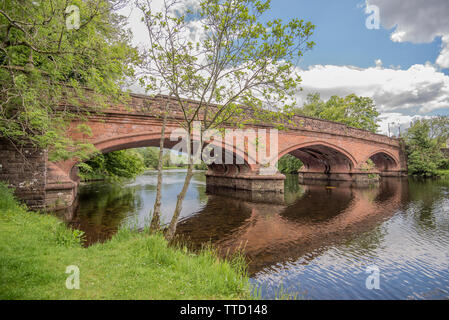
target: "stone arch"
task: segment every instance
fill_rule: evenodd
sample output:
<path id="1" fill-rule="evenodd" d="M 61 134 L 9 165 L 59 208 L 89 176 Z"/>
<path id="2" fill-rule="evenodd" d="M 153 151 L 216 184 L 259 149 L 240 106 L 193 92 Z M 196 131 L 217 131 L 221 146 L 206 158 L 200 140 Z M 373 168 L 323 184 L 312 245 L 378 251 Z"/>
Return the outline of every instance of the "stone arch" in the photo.
<path id="1" fill-rule="evenodd" d="M 159 147 L 161 134 L 157 132 L 147 133 L 131 134 L 116 136 L 105 139 L 95 141 L 91 141 L 95 148 L 104 154 L 110 152 L 128 149 L 146 147 Z M 232 148 L 223 142 L 220 146 L 223 151 L 222 155 L 223 159 L 223 165 L 209 165 L 208 167 L 210 171 L 220 173 L 226 175 L 234 175 L 238 173 L 244 173 L 250 171 L 252 166 L 248 164 L 247 157 L 243 151 L 237 148 Z M 73 181 L 78 181 L 76 165 L 79 161 L 77 160 L 69 160 L 59 165 L 61 169 L 68 173 L 68 174 Z M 176 145 L 179 141 L 170 141 L 169 137 L 171 133 L 169 129 L 165 135 L 164 148 L 170 149 Z M 225 165 L 224 162 L 225 153 L 232 153 L 234 159 L 233 164 Z M 214 145 L 219 145 L 213 142 L 205 142 L 204 148 L 209 144 Z"/>
<path id="2" fill-rule="evenodd" d="M 277 160 L 278 160 L 283 156 L 287 154 L 291 154 L 302 161 L 304 165 L 303 171 L 322 173 L 329 174 L 327 173 L 350 172 L 356 167 L 357 160 L 351 154 L 344 149 L 338 146 L 322 141 L 315 141 L 301 144 L 290 147 L 280 153 Z"/>
<path id="3" fill-rule="evenodd" d="M 369 159 L 371 159 L 374 163 L 377 169 L 381 172 L 385 172 L 393 170 L 398 168 L 399 162 L 395 156 L 391 153 L 386 150 L 382 149 L 371 153 L 366 159 L 365 162 Z"/>

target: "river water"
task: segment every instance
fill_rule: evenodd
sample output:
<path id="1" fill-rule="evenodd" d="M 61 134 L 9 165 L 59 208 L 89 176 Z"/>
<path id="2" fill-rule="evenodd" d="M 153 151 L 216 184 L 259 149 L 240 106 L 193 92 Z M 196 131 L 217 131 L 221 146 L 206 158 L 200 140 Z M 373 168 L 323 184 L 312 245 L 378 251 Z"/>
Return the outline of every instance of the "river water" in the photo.
<path id="1" fill-rule="evenodd" d="M 287 177 L 284 197 L 265 196 L 257 202 L 249 200 L 254 196 L 244 192 L 221 191 L 217 194 L 207 194 L 204 173 L 196 172 L 184 202 L 177 233 L 194 249 L 211 242 L 222 253 L 242 248 L 248 261 L 251 280 L 264 298 L 273 299 L 281 292 L 305 299 L 449 299 L 449 180 L 417 181 L 409 179 L 386 178 L 378 185 L 356 187 L 343 183 L 318 183 L 300 184 L 294 175 Z M 108 240 L 122 224 L 143 227 L 149 220 L 156 193 L 156 172 L 148 172 L 129 183 L 121 184 L 98 182 L 81 186 L 77 208 L 65 215 L 71 225 L 86 232 L 87 244 Z M 163 222 L 168 223 L 175 206 L 176 198 L 181 189 L 185 174 L 182 170 L 164 172 L 162 199 Z"/>

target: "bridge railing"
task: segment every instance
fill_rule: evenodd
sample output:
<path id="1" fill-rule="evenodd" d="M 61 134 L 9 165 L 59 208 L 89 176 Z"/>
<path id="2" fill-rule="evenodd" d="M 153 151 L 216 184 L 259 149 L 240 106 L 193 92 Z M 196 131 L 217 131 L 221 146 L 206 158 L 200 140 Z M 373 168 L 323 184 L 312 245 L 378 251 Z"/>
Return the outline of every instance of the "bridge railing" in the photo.
<path id="1" fill-rule="evenodd" d="M 337 135 L 367 140 L 390 145 L 400 147 L 401 143 L 400 139 L 395 138 L 391 138 L 385 135 L 375 133 L 365 130 L 348 126 L 341 123 L 315 118 L 304 116 L 294 115 L 292 119 L 292 123 L 285 123 L 285 127 L 290 130 L 294 130 L 327 133 L 333 135 Z M 145 116 L 160 116 L 166 102 L 171 99 L 174 103 L 170 103 L 170 118 L 175 119 L 182 119 L 183 115 L 182 110 L 176 105 L 176 100 L 163 95 L 151 96 L 131 93 L 130 100 L 126 105 L 112 107 L 105 112 L 108 113 L 127 113 Z M 258 123 L 251 126 L 269 127 L 273 124 L 267 123 Z M 246 116 L 250 117 L 252 110 L 246 108 Z M 192 104 L 198 104 L 198 102 L 186 99 L 186 102 Z M 212 110 L 216 105 L 211 104 Z"/>

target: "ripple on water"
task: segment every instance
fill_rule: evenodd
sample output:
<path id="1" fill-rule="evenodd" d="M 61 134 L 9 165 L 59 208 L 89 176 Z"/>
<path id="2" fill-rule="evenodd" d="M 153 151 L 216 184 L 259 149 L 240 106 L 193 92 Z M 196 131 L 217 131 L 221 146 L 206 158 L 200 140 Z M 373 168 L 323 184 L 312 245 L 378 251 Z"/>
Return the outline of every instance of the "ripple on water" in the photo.
<path id="1" fill-rule="evenodd" d="M 178 233 L 188 239 L 194 248 L 210 241 L 224 252 L 243 247 L 250 263 L 251 282 L 259 287 L 263 298 L 273 298 L 282 291 L 307 299 L 449 299 L 449 182 L 437 181 L 422 182 L 410 180 L 384 179 L 379 187 L 367 188 L 353 188 L 337 185 L 332 190 L 321 185 L 299 185 L 296 176 L 288 180 L 284 204 L 256 203 L 240 198 L 218 195 L 205 195 L 205 174 L 195 174 L 184 203 Z M 118 225 L 124 221 L 138 218 L 141 226 L 148 217 L 154 203 L 157 177 L 154 172 L 139 177 L 131 183 L 124 186 L 97 184 L 82 187 L 79 207 L 72 221 L 73 225 L 85 231 L 93 242 L 105 239 L 114 233 Z M 164 172 L 162 208 L 164 221 L 170 220 L 177 197 L 184 181 L 185 172 Z M 380 290 L 367 290 L 366 283 L 368 266 L 378 266 L 380 274 Z"/>

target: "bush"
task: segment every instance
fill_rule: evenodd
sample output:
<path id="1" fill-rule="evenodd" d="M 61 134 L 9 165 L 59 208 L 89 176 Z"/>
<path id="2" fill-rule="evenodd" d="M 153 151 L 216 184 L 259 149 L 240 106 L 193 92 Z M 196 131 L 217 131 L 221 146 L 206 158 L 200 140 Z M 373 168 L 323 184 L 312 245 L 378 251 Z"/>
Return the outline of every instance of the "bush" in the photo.
<path id="1" fill-rule="evenodd" d="M 287 154 L 280 158 L 277 164 L 278 170 L 282 173 L 288 174 L 291 173 L 297 173 L 299 169 L 301 169 L 303 165 L 303 163 L 297 158 L 289 154 Z"/>
<path id="2" fill-rule="evenodd" d="M 407 130 L 406 139 L 408 158 L 408 169 L 410 174 L 424 177 L 437 176 L 438 174 L 438 168 L 442 165 L 443 157 L 440 144 L 437 138 L 433 138 L 431 135 L 431 123 L 427 120 L 418 120 Z"/>
<path id="3" fill-rule="evenodd" d="M 113 179 L 124 178 L 134 178 L 138 175 L 144 172 L 145 168 L 144 160 L 141 154 L 133 150 L 121 150 L 119 151 L 111 152 L 103 155 L 103 154 L 97 156 L 84 163 L 79 164 L 78 166 L 80 170 L 80 175 L 84 180 L 88 180 L 93 177 L 108 177 Z"/>

